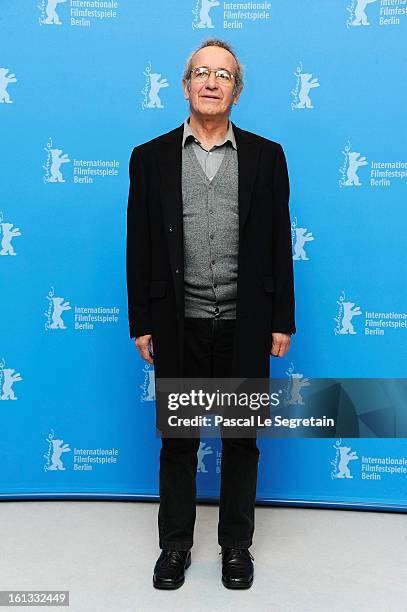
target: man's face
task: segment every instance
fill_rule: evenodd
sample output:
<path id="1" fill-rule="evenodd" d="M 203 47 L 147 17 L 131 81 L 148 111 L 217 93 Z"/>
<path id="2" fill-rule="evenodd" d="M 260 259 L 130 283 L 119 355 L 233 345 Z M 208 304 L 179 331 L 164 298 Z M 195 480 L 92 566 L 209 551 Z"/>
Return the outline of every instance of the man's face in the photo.
<path id="1" fill-rule="evenodd" d="M 205 82 L 198 82 L 191 75 L 189 92 L 186 81 L 183 81 L 184 94 L 186 99 L 190 101 L 190 107 L 193 112 L 202 116 L 208 117 L 213 116 L 229 116 L 230 109 L 233 103 L 237 104 L 240 92 L 233 97 L 234 82 L 233 78 L 230 84 L 226 84 L 218 82 L 213 71 Z M 228 51 L 222 48 L 215 46 L 210 46 L 202 49 L 195 53 L 192 59 L 192 68 L 204 66 L 210 69 L 224 68 L 233 74 L 236 74 L 237 67 L 236 62 L 232 54 Z"/>

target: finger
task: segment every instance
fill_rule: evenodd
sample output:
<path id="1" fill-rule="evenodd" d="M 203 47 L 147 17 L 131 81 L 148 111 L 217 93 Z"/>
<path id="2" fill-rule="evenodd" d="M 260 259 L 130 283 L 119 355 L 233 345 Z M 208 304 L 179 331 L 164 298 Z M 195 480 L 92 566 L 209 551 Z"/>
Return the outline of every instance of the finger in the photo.
<path id="1" fill-rule="evenodd" d="M 146 349 L 145 346 L 140 352 L 143 359 L 147 361 L 149 364 L 153 365 L 153 359 L 150 354 L 147 347 Z"/>
<path id="2" fill-rule="evenodd" d="M 290 341 L 285 341 L 287 342 L 283 342 L 280 348 L 279 353 L 279 357 L 283 357 L 288 352 L 290 344 Z"/>
<path id="3" fill-rule="evenodd" d="M 279 352 L 281 348 L 281 341 L 273 341 L 272 346 L 271 354 L 276 357 L 279 356 Z"/>
<path id="4" fill-rule="evenodd" d="M 148 363 L 153 364 L 153 360 L 149 352 L 148 347 L 148 343 L 140 346 L 138 350 L 142 358 L 148 362 Z"/>

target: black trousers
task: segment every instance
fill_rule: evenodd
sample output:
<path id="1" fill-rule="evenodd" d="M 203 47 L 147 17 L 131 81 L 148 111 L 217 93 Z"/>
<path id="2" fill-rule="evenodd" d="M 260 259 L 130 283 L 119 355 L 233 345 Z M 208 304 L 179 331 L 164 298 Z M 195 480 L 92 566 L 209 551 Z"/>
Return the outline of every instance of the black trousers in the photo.
<path id="1" fill-rule="evenodd" d="M 159 485 L 160 503 L 158 515 L 159 545 L 161 549 L 187 550 L 193 546 L 193 534 L 196 516 L 196 493 L 197 453 L 200 442 L 199 437 L 192 438 L 172 438 L 163 436 L 160 457 Z M 259 453 L 255 437 L 245 438 L 222 437 L 221 481 L 219 506 L 218 545 L 236 548 L 250 548 L 253 536 Z M 226 378 L 231 376 L 231 363 L 235 323 L 235 319 L 197 318 L 185 317 L 185 340 L 184 377 L 205 377 Z"/>

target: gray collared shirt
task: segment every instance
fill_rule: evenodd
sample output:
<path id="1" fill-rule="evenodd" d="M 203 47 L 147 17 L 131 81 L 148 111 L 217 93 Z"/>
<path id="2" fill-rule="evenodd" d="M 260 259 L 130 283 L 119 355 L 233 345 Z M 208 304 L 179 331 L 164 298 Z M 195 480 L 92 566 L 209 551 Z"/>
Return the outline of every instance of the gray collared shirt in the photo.
<path id="1" fill-rule="evenodd" d="M 182 146 L 192 146 L 195 153 L 202 168 L 209 179 L 212 180 L 220 166 L 225 153 L 226 143 L 230 142 L 233 148 L 237 150 L 236 141 L 231 122 L 229 120 L 228 129 L 224 138 L 222 141 L 216 144 L 209 150 L 205 149 L 189 125 L 189 117 L 184 120 L 184 126 Z"/>

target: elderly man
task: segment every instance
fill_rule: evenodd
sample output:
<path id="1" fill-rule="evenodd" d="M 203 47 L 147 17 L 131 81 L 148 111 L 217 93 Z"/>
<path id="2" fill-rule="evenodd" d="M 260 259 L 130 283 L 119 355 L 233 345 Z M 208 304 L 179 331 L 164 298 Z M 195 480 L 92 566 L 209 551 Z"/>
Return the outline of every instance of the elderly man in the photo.
<path id="1" fill-rule="evenodd" d="M 230 44 L 218 39 L 208 39 L 187 60 L 183 81 L 184 96 L 189 102 L 189 117 L 177 128 L 134 148 L 130 160 L 130 184 L 127 217 L 127 278 L 130 333 L 142 358 L 154 366 L 156 378 L 203 377 L 238 377 L 269 378 L 270 356 L 283 357 L 290 348 L 290 335 L 295 333 L 293 268 L 289 208 L 289 182 L 285 156 L 280 144 L 240 128 L 228 119 L 233 104 L 237 104 L 243 87 L 242 67 Z M 153 583 L 156 588 L 175 589 L 184 583 L 186 568 L 190 566 L 196 510 L 196 477 L 199 436 L 178 438 L 162 435 L 159 482 L 160 502 L 158 517 L 160 555 L 154 567 Z M 222 557 L 222 583 L 228 588 L 249 588 L 253 581 L 253 557 L 248 549 L 252 545 L 259 451 L 255 437 L 222 437 L 222 452 L 218 536 Z"/>

